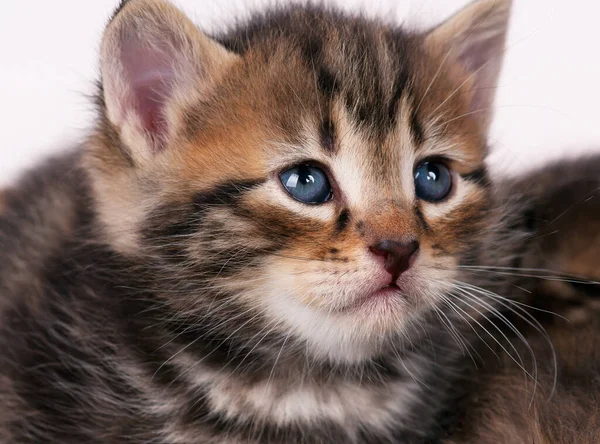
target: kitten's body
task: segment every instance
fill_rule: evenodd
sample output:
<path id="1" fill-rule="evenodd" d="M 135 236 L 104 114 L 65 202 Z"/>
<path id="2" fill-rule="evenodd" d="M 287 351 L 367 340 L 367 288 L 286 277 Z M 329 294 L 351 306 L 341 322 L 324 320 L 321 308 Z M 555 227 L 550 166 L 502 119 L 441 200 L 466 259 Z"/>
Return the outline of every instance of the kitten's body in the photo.
<path id="1" fill-rule="evenodd" d="M 438 441 L 453 413 L 454 377 L 461 372 L 463 352 L 449 326 L 454 315 L 441 304 L 449 299 L 475 320 L 477 316 L 456 292 L 457 282 L 473 277 L 457 265 L 488 261 L 501 265 L 512 258 L 498 248 L 507 233 L 494 207 L 483 161 L 493 86 L 498 75 L 497 54 L 504 42 L 509 3 L 492 0 L 477 3 L 428 34 L 412 34 L 380 23 L 308 6 L 270 13 L 215 40 L 204 35 L 175 8 L 159 0 L 133 0 L 123 4 L 107 28 L 102 47 L 98 124 L 87 142 L 75 152 L 40 167 L 6 193 L 0 219 L 1 379 L 0 436 L 4 442 L 201 443 L 385 443 Z M 309 162 L 328 172 L 334 197 L 321 205 L 305 204 L 285 193 L 279 176 L 292 166 Z M 453 187 L 437 201 L 423 199 L 415 193 L 415 171 L 425 161 L 449 168 Z M 419 252 L 408 261 L 407 248 L 416 244 Z"/>
<path id="2" fill-rule="evenodd" d="M 600 443 L 600 314 L 598 309 L 600 305 L 600 157 L 593 157 L 557 163 L 529 173 L 524 177 L 501 186 L 502 191 L 511 201 L 516 196 L 526 216 L 524 223 L 533 232 L 527 242 L 520 246 L 518 269 L 486 269 L 479 272 L 492 276 L 501 273 L 512 273 L 522 276 L 520 286 L 528 290 L 518 300 L 534 308 L 526 310 L 539 324 L 531 325 L 509 311 L 504 310 L 527 340 L 527 345 L 507 331 L 507 336 L 516 349 L 511 351 L 513 356 L 521 355 L 523 368 L 498 347 L 494 347 L 501 360 L 489 353 L 467 403 L 466 413 L 461 420 L 462 430 L 456 433 L 456 442 L 491 444 L 545 444 Z M 536 327 L 542 328 L 549 334 L 547 339 Z"/>
<path id="3" fill-rule="evenodd" d="M 0 220 L 2 250 L 0 254 L 2 291 L 12 297 L 2 299 L 3 315 L 0 338 L 2 378 L 0 393 L 3 407 L 0 422 L 2 442 L 102 442 L 237 443 L 257 442 L 354 443 L 417 442 L 442 437 L 454 394 L 448 383 L 459 369 L 459 352 L 443 330 L 431 329 L 426 339 L 413 334 L 414 346 L 358 365 L 334 365 L 309 359 L 295 350 L 289 354 L 263 332 L 246 329 L 241 342 L 227 341 L 227 336 L 211 336 L 207 326 L 188 324 L 152 293 L 162 291 L 153 284 L 154 265 L 122 257 L 98 239 L 94 213 L 90 209 L 88 180 L 78 164 L 81 156 L 71 155 L 51 161 L 7 193 L 7 205 Z M 247 317 L 234 321 L 242 329 Z"/>

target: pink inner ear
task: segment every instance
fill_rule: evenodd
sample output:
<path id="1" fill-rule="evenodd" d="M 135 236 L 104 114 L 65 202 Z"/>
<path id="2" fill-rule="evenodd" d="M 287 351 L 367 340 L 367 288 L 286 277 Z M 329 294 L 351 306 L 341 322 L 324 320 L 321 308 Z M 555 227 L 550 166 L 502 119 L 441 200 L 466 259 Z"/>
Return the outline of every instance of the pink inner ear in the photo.
<path id="1" fill-rule="evenodd" d="M 133 88 L 133 92 L 135 99 L 135 105 L 136 112 L 139 116 L 145 130 L 154 136 L 160 139 L 166 134 L 167 128 L 164 112 L 164 102 L 169 92 L 168 87 L 163 84 L 149 83 L 137 85 Z"/>
<path id="2" fill-rule="evenodd" d="M 494 56 L 493 52 L 495 47 L 493 43 L 495 43 L 488 40 L 482 40 L 480 41 L 473 42 L 463 51 L 465 52 L 461 55 L 461 59 L 465 66 L 472 72 L 474 72 L 481 68 L 488 60 Z"/>
<path id="3" fill-rule="evenodd" d="M 164 112 L 166 104 L 172 92 L 174 76 L 172 55 L 158 47 L 153 47 L 143 42 L 137 36 L 126 39 L 121 49 L 121 59 L 126 75 L 127 87 L 130 93 L 128 103 L 123 105 L 128 112 L 134 111 L 139 117 L 144 128 L 159 144 L 156 148 L 160 150 L 160 143 L 165 137 L 168 129 Z"/>
<path id="4" fill-rule="evenodd" d="M 496 64 L 494 58 L 500 55 L 494 52 L 499 48 L 495 41 L 483 40 L 482 41 L 473 43 L 469 48 L 467 53 L 462 57 L 462 61 L 470 71 L 474 73 L 475 84 L 473 90 L 473 96 L 471 106 L 472 110 L 482 110 L 489 107 L 495 95 L 495 87 L 497 80 L 497 72 L 494 65 Z"/>

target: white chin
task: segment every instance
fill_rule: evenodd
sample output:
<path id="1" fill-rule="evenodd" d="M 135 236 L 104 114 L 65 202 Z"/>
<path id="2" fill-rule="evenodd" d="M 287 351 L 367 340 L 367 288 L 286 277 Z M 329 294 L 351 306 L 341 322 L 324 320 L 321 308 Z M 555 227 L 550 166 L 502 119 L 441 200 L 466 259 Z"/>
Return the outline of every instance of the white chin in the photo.
<path id="1" fill-rule="evenodd" d="M 407 304 L 398 302 L 392 306 L 382 301 L 368 302 L 345 313 L 328 313 L 324 311 L 320 311 L 284 297 L 273 297 L 265 308 L 269 316 L 279 324 L 288 333 L 308 343 L 308 350 L 316 358 L 339 363 L 356 363 L 376 357 L 381 351 L 383 346 L 405 330 L 410 313 L 407 309 Z"/>

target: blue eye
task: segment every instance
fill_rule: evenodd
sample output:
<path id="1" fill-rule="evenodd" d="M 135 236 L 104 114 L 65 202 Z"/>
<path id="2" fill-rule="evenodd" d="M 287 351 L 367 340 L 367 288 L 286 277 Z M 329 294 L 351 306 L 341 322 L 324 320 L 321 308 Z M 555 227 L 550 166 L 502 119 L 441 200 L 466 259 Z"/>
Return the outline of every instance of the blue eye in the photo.
<path id="1" fill-rule="evenodd" d="M 414 174 L 415 188 L 417 197 L 429 202 L 435 202 L 443 200 L 449 193 L 452 187 L 452 178 L 450 172 L 446 166 L 439 162 L 424 162 L 418 166 Z"/>
<path id="2" fill-rule="evenodd" d="M 307 165 L 302 165 L 286 170 L 280 174 L 280 180 L 289 194 L 294 198 L 299 201 L 310 204 L 318 204 L 326 202 L 330 200 L 333 193 L 328 179 L 325 173 L 320 169 L 316 167 Z"/>

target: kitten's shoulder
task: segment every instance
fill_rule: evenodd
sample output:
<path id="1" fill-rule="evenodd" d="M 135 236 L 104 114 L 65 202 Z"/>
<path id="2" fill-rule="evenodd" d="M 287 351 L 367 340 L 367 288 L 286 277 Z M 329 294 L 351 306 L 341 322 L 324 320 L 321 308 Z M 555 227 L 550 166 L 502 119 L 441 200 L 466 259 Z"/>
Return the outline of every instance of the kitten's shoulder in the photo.
<path id="1" fill-rule="evenodd" d="M 90 218 L 91 210 L 86 175 L 80 166 L 81 148 L 76 149 L 48 160 L 25 174 L 15 183 L 0 192 L 0 351 L 0 442 L 21 442 L 30 433 L 37 434 L 30 442 L 39 442 L 43 433 L 52 429 L 52 425 L 60 415 L 70 416 L 61 400 L 59 387 L 70 386 L 72 391 L 69 395 L 69 406 L 83 391 L 73 368 L 80 368 L 85 355 L 89 364 L 94 356 L 86 342 L 77 343 L 79 338 L 95 336 L 86 330 L 91 317 L 101 315 L 97 306 L 90 307 L 85 295 L 93 290 L 79 291 L 76 278 L 77 260 L 73 252 L 88 239 L 82 229 Z M 50 437 L 46 442 L 56 441 Z"/>
<path id="2" fill-rule="evenodd" d="M 31 295 L 37 278 L 49 261 L 59 256 L 64 243 L 72 238 L 83 213 L 87 211 L 89 205 L 85 175 L 80 167 L 80 154 L 76 151 L 69 152 L 52 158 L 25 174 L 13 185 L 0 191 L 0 279 L 0 308 L 18 289 L 26 286 L 32 288 Z"/>

